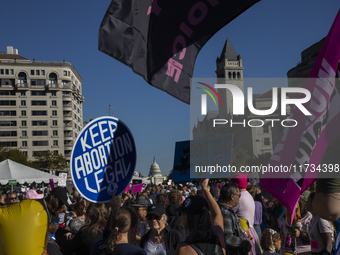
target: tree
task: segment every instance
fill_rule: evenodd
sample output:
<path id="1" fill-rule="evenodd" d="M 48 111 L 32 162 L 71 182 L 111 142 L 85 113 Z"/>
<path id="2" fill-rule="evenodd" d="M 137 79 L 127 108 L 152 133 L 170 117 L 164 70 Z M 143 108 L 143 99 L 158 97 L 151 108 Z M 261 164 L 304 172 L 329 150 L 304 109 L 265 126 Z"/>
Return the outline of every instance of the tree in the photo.
<path id="1" fill-rule="evenodd" d="M 31 163 L 27 160 L 27 156 L 24 154 L 18 149 L 14 149 L 5 147 L 1 147 L 0 150 L 0 162 L 5 161 L 3 160 L 9 159 L 23 165 L 30 166 L 31 168 Z"/>
<path id="2" fill-rule="evenodd" d="M 167 177 L 167 181 L 168 181 L 172 180 L 173 170 L 170 170 L 169 175 Z"/>
<path id="3" fill-rule="evenodd" d="M 34 155 L 35 161 L 32 162 L 33 167 L 37 168 L 38 169 L 59 170 L 63 171 L 67 166 L 65 157 L 61 154 L 53 153 L 49 150 L 45 152 L 38 153 Z"/>

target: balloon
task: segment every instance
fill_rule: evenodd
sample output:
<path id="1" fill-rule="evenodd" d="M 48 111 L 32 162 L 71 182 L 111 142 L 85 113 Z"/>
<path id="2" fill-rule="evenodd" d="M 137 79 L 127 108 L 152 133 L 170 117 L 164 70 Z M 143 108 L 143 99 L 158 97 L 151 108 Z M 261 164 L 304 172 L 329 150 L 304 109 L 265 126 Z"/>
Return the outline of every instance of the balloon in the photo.
<path id="1" fill-rule="evenodd" d="M 0 255 L 19 255 L 17 254 L 33 255 L 46 254 L 46 250 L 48 238 L 48 220 L 47 213 L 41 204 L 34 200 L 23 200 L 22 202 L 0 207 Z"/>

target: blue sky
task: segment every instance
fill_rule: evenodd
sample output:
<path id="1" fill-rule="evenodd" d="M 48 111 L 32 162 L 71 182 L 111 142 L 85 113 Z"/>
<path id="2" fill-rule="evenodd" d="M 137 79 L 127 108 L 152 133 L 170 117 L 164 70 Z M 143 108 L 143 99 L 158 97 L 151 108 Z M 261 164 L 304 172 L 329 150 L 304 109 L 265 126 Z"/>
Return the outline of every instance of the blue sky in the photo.
<path id="1" fill-rule="evenodd" d="M 52 61 L 68 61 L 74 66 L 83 79 L 84 113 L 85 121 L 109 114 L 109 104 L 113 107 L 114 116 L 120 119 L 127 124 L 134 136 L 137 149 L 137 171 L 147 176 L 154 156 L 164 175 L 172 169 L 176 141 L 188 140 L 190 136 L 190 106 L 151 86 L 129 68 L 98 50 L 98 29 L 111 0 L 90 1 L 86 0 L 31 1 L 13 0 L 1 2 L 2 15 L 0 17 L 0 51 L 6 53 L 6 46 L 12 46 L 19 50 L 19 55 L 31 60 Z M 288 0 L 284 1 L 262 0 L 242 14 L 214 35 L 197 56 L 194 72 L 195 78 L 208 78 L 215 77 L 216 57 L 220 55 L 225 41 L 228 37 L 237 53 L 243 57 L 244 78 L 264 78 L 268 77 L 279 78 L 285 77 L 288 70 L 295 67 L 300 58 L 301 51 L 326 36 L 339 9 L 340 5 L 339 0 Z M 253 93 L 262 93 L 272 88 L 264 87 L 256 87 Z"/>

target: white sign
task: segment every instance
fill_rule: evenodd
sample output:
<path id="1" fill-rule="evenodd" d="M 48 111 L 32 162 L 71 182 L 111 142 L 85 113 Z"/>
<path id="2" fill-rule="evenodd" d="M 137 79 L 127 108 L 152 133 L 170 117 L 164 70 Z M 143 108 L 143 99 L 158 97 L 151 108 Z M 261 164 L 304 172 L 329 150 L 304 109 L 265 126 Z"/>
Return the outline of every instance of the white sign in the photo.
<path id="1" fill-rule="evenodd" d="M 67 173 L 60 173 L 59 175 L 58 182 L 58 186 L 61 187 L 66 187 L 67 175 Z"/>

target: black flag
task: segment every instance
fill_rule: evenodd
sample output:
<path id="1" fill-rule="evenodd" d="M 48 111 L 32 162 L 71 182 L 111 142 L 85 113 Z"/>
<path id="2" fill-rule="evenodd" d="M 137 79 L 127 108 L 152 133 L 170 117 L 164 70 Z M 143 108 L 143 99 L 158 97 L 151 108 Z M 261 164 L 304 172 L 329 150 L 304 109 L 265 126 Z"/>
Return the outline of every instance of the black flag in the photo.
<path id="1" fill-rule="evenodd" d="M 184 102 L 190 104 L 190 84 L 196 56 L 205 43 L 220 29 L 247 9 L 260 0 L 204 0 L 200 1 L 194 0 L 112 0 L 101 24 L 99 32 L 99 50 L 111 56 L 132 68 L 134 72 L 142 76 L 151 85 L 162 90 Z"/>

